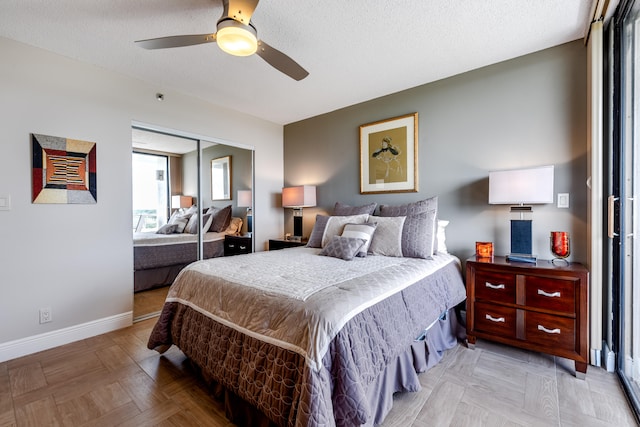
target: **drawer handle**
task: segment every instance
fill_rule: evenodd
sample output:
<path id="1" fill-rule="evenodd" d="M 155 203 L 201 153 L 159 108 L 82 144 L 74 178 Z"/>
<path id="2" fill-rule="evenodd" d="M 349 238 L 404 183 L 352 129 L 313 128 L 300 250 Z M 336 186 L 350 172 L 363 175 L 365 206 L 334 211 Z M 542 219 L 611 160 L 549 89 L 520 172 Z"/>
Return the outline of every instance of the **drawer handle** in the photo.
<path id="1" fill-rule="evenodd" d="M 538 295 L 542 295 L 546 297 L 561 297 L 561 293 L 558 291 L 551 293 L 545 292 L 544 290 L 538 289 L 537 291 Z"/>
<path id="2" fill-rule="evenodd" d="M 484 318 L 493 322 L 505 322 L 505 318 L 503 317 L 497 318 L 490 316 L 492 315 L 486 314 Z"/>
<path id="3" fill-rule="evenodd" d="M 246 246 L 242 246 L 241 244 L 240 249 L 242 250 L 244 250 L 248 247 Z"/>
<path id="4" fill-rule="evenodd" d="M 550 334 L 560 334 L 561 332 L 562 331 L 558 328 L 554 329 L 548 329 L 541 325 L 538 325 L 538 330 Z"/>
<path id="5" fill-rule="evenodd" d="M 228 247 L 231 248 L 235 248 L 235 244 L 228 244 Z"/>
<path id="6" fill-rule="evenodd" d="M 503 284 L 495 285 L 489 282 L 485 282 L 485 286 L 488 288 L 493 289 L 505 289 L 505 285 Z"/>

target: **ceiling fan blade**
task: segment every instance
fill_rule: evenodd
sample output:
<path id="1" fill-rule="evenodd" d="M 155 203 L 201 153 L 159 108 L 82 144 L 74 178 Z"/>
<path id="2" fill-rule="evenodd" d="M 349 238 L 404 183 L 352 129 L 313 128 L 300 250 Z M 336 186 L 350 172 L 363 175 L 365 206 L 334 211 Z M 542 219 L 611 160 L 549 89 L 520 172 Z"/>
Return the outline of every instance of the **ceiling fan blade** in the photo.
<path id="1" fill-rule="evenodd" d="M 222 18 L 227 17 L 235 20 L 247 25 L 250 23 L 251 17 L 254 12 L 259 0 L 223 0 L 223 11 Z"/>
<path id="2" fill-rule="evenodd" d="M 260 39 L 258 42 L 258 49 L 256 53 L 258 55 L 273 67 L 297 81 L 301 80 L 308 76 L 308 72 L 296 62 L 288 56 L 276 49 L 272 47 Z"/>
<path id="3" fill-rule="evenodd" d="M 135 41 L 136 44 L 146 49 L 158 49 L 179 47 L 188 46 L 206 43 L 216 42 L 216 34 L 200 34 L 198 35 L 186 35 L 172 36 Z"/>

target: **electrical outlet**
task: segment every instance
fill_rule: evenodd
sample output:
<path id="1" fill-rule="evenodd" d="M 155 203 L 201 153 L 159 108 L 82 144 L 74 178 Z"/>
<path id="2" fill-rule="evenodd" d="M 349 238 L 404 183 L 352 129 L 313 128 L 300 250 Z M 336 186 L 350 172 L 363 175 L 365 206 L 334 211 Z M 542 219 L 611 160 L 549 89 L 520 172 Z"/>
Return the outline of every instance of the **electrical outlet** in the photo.
<path id="1" fill-rule="evenodd" d="M 45 308 L 41 308 L 39 311 L 40 319 L 40 324 L 42 324 L 47 323 L 52 321 L 52 310 L 49 306 Z"/>

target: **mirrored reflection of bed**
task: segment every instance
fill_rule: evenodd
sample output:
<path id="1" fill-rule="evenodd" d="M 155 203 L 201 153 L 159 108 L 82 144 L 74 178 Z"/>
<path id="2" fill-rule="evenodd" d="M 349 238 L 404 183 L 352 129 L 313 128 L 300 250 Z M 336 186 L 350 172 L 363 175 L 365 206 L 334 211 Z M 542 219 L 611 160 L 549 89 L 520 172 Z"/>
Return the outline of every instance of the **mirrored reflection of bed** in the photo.
<path id="1" fill-rule="evenodd" d="M 348 426 L 381 424 L 392 406 L 394 393 L 421 389 L 418 374 L 437 364 L 446 350 L 456 345 L 459 332 L 455 307 L 466 298 L 459 259 L 447 253 L 444 243 L 444 222 L 436 220 L 437 198 L 405 205 L 381 208 L 380 216 L 371 215 L 376 206 L 360 207 L 336 206 L 335 216 L 318 216 L 307 246 L 196 262 L 186 267 L 171 287 L 161 314 L 149 339 L 148 347 L 163 352 L 174 344 L 189 358 L 212 387 L 215 396 L 224 399 L 226 415 L 235 425 Z"/>
<path id="2" fill-rule="evenodd" d="M 133 236 L 134 242 L 134 292 L 138 292 L 164 286 L 170 285 L 181 270 L 190 263 L 198 259 L 197 234 L 187 232 L 164 234 L 160 234 L 156 232 L 135 232 Z M 224 256 L 224 239 L 227 234 L 236 235 L 242 228 L 242 219 L 233 217 L 228 227 L 223 231 L 206 231 L 203 235 L 203 259 Z"/>

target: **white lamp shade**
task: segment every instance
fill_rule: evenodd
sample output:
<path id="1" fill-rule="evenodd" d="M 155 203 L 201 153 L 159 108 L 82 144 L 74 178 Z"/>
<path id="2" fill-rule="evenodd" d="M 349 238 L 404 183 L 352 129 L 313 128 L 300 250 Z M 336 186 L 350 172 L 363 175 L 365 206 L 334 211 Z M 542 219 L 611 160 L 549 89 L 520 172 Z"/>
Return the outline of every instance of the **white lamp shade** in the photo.
<path id="1" fill-rule="evenodd" d="M 297 186 L 295 187 L 287 187 L 283 188 L 282 197 L 282 205 L 286 208 L 294 208 L 311 207 L 316 206 L 316 186 Z"/>
<path id="2" fill-rule="evenodd" d="M 489 204 L 540 204 L 553 203 L 554 187 L 554 165 L 514 170 L 493 171 L 489 172 Z"/>
<path id="3" fill-rule="evenodd" d="M 250 190 L 238 190 L 237 195 L 237 206 L 240 207 L 251 207 L 252 205 L 252 191 Z"/>
<path id="4" fill-rule="evenodd" d="M 171 199 L 171 206 L 173 209 L 186 208 L 191 207 L 192 203 L 192 196 L 173 195 Z"/>

